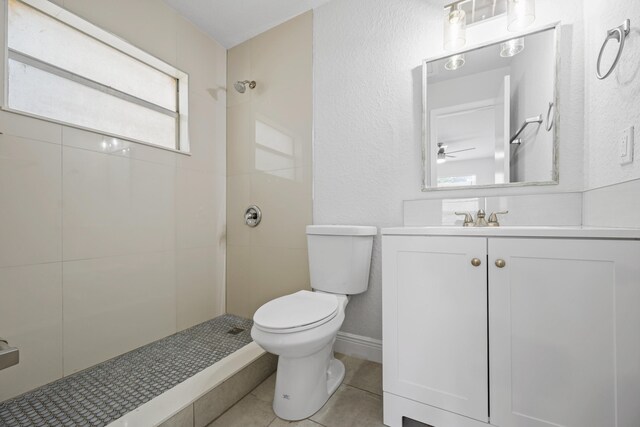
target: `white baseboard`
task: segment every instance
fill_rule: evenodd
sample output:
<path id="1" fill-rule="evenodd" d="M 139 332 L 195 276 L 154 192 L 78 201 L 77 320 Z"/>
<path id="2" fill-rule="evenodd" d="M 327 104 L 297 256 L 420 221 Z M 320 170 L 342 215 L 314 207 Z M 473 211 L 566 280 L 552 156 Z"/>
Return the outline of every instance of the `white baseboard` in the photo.
<path id="1" fill-rule="evenodd" d="M 348 333 L 340 331 L 338 332 L 334 348 L 335 351 L 346 355 L 371 361 L 379 363 L 382 363 L 382 341 L 376 339 Z"/>

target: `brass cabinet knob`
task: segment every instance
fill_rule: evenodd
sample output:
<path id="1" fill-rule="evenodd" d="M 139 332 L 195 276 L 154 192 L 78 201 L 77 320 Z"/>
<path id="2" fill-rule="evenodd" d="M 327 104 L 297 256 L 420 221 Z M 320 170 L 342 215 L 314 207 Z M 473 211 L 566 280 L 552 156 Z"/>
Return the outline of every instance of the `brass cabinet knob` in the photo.
<path id="1" fill-rule="evenodd" d="M 471 260 L 471 264 L 475 267 L 477 267 L 481 265 L 481 260 L 478 258 L 474 258 Z"/>
<path id="2" fill-rule="evenodd" d="M 506 262 L 502 259 L 498 259 L 495 261 L 495 265 L 499 268 L 504 268 L 506 264 Z"/>

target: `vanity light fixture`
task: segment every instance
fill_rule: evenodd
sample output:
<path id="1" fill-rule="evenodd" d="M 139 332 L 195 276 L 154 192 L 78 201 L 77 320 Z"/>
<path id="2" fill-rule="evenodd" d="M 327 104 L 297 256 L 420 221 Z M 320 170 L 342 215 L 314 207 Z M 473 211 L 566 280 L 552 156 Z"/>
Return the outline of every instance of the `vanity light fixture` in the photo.
<path id="1" fill-rule="evenodd" d="M 515 32 L 521 31 L 530 25 L 535 21 L 535 0 L 507 0 L 507 27 L 508 31 Z"/>
<path id="2" fill-rule="evenodd" d="M 460 51 L 466 44 L 467 13 L 463 7 L 467 8 L 471 7 L 470 12 L 471 25 L 476 24 L 477 6 L 475 0 L 458 0 L 444 5 L 444 49 L 448 51 Z M 519 32 L 531 25 L 535 20 L 535 0 L 506 0 L 507 20 L 507 30 L 513 32 Z M 501 57 L 512 57 L 524 50 L 524 38 L 520 37 L 501 43 L 500 52 Z M 454 71 L 462 67 L 465 63 L 465 54 L 457 54 L 450 57 L 445 64 L 445 70 Z M 494 2 L 494 16 L 504 13 L 504 9 L 496 10 Z M 482 15 L 478 22 L 486 19 Z"/>
<path id="3" fill-rule="evenodd" d="M 454 71 L 462 67 L 465 63 L 465 55 L 463 54 L 459 54 L 451 56 L 445 64 L 445 69 L 450 71 Z"/>
<path id="4" fill-rule="evenodd" d="M 445 8 L 444 25 L 444 49 L 450 51 L 458 50 L 465 46 L 466 42 L 466 12 L 459 7 L 459 1 Z"/>
<path id="5" fill-rule="evenodd" d="M 500 54 L 501 57 L 512 57 L 524 50 L 524 38 L 515 38 L 517 39 L 512 39 L 505 42 L 501 43 Z"/>

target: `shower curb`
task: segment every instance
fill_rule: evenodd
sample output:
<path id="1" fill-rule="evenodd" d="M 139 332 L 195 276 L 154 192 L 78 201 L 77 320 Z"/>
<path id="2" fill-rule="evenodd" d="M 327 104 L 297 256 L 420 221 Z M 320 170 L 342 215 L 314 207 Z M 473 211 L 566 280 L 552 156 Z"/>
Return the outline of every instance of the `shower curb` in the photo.
<path id="1" fill-rule="evenodd" d="M 252 342 L 206 369 L 108 425 L 108 427 L 143 426 L 176 427 L 203 427 L 208 425 L 245 396 L 276 370 L 277 357 L 265 352 L 257 343 Z"/>

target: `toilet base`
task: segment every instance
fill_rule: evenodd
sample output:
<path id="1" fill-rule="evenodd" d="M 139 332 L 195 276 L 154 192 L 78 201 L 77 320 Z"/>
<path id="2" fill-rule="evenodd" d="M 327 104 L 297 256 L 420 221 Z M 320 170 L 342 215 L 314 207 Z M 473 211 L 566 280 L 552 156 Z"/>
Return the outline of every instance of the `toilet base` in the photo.
<path id="1" fill-rule="evenodd" d="M 333 358 L 330 362 L 327 378 L 328 397 L 332 396 L 333 394 L 341 384 L 345 376 L 346 369 L 343 363 L 337 359 Z"/>
<path id="2" fill-rule="evenodd" d="M 300 358 L 293 358 L 279 357 L 273 406 L 275 414 L 280 418 L 285 420 L 294 421 L 305 419 L 317 412 L 337 389 L 343 381 L 345 374 L 345 368 L 342 362 L 333 357 L 333 340 L 320 350 L 312 355 Z"/>

